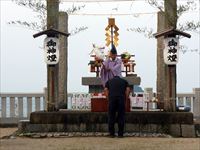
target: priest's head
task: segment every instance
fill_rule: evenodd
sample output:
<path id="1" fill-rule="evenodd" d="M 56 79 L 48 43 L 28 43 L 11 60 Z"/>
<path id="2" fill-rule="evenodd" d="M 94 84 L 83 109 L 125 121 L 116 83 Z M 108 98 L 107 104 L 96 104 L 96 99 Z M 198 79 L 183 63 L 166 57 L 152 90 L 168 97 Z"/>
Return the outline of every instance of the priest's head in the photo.
<path id="1" fill-rule="evenodd" d="M 117 56 L 117 52 L 116 48 L 114 44 L 112 44 L 112 47 L 110 51 L 110 57 L 112 60 L 116 60 L 115 59 Z"/>

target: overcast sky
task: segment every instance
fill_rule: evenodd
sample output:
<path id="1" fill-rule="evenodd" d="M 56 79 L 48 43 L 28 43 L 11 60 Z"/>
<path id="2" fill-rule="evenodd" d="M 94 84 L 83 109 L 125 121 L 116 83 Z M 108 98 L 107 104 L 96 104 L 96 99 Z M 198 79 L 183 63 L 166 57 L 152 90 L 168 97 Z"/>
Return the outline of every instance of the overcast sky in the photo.
<path id="1" fill-rule="evenodd" d="M 141 87 L 153 87 L 156 91 L 156 40 L 146 38 L 141 34 L 133 32 L 127 31 L 127 28 L 136 27 L 144 27 L 153 28 L 156 32 L 157 18 L 156 12 L 159 10 L 153 8 L 143 1 L 138 1 L 132 2 L 112 2 L 90 3 L 73 3 L 76 5 L 86 5 L 84 9 L 78 12 L 79 15 L 69 15 L 69 31 L 73 30 L 75 27 L 84 26 L 88 26 L 87 30 L 78 34 L 68 38 L 69 43 L 68 48 L 69 59 L 68 86 L 69 92 L 88 92 L 88 87 L 81 85 L 81 78 L 84 76 L 95 76 L 95 74 L 89 72 L 88 62 L 90 61 L 89 53 L 92 49 L 92 43 L 96 43 L 98 45 L 105 45 L 105 28 L 108 22 L 108 17 L 115 17 L 116 23 L 119 28 L 119 46 L 117 47 L 118 53 L 122 53 L 124 51 L 128 51 L 135 56 L 136 65 L 135 70 L 136 74 L 141 77 Z M 32 35 L 38 32 L 14 25 L 9 25 L 6 23 L 13 20 L 30 21 L 37 20 L 36 16 L 30 9 L 19 6 L 8 0 L 1 0 L 1 72 L 1 92 L 43 92 L 43 88 L 46 87 L 47 74 L 46 65 L 44 61 L 42 47 L 45 36 L 34 39 Z M 192 92 L 192 88 L 200 87 L 200 56 L 199 52 L 200 46 L 199 39 L 199 34 L 193 32 L 189 32 L 192 36 L 190 39 L 184 38 L 180 40 L 180 44 L 184 44 L 190 49 L 198 49 L 198 52 L 193 52 L 189 51 L 184 54 L 180 52 L 180 59 L 177 65 L 177 92 Z M 190 12 L 185 14 L 181 17 L 180 22 L 184 22 L 187 20 L 199 21 L 199 3 L 195 12 Z M 117 13 L 129 14 L 130 13 L 145 13 L 138 16 L 132 15 L 122 16 L 112 16 L 112 14 Z M 74 4 L 65 2 L 60 5 L 60 10 L 65 10 Z M 95 14 L 100 14 L 104 13 L 108 15 L 96 16 L 91 15 L 85 16 L 81 15 L 82 13 Z"/>

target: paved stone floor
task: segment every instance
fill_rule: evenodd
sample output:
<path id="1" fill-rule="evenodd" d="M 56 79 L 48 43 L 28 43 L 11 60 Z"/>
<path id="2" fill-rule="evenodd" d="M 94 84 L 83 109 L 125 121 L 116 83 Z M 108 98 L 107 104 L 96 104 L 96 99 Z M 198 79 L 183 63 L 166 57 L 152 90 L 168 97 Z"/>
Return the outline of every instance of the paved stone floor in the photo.
<path id="1" fill-rule="evenodd" d="M 18 137 L 13 134 L 17 129 L 15 128 L 0 128 L 0 150 L 44 150 L 42 149 L 49 150 L 200 150 L 200 138 L 174 138 L 170 136 L 164 135 L 156 137 L 156 133 L 154 136 L 140 135 L 142 136 L 132 136 L 121 138 L 110 138 L 103 136 L 97 136 L 91 135 L 90 137 L 72 136 L 66 136 L 48 137 L 43 138 L 39 137 L 32 138 L 25 136 Z"/>

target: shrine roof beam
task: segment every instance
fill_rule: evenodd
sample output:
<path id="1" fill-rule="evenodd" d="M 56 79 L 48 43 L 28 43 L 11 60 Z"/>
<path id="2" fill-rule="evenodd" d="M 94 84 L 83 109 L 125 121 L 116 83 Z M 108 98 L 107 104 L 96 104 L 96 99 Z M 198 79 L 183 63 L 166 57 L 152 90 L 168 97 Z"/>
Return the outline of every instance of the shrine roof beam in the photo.
<path id="1" fill-rule="evenodd" d="M 174 28 L 169 28 L 171 29 L 167 29 L 157 33 L 153 34 L 154 37 L 157 38 L 161 36 L 166 36 L 164 37 L 171 36 L 179 35 L 189 38 L 191 38 L 191 35 L 185 32 L 178 30 Z"/>
<path id="2" fill-rule="evenodd" d="M 45 30 L 40 32 L 33 35 L 34 38 L 36 38 L 40 36 L 45 34 L 50 37 L 53 37 L 59 34 L 63 35 L 67 37 L 71 34 L 63 32 L 62 32 L 52 28 Z"/>

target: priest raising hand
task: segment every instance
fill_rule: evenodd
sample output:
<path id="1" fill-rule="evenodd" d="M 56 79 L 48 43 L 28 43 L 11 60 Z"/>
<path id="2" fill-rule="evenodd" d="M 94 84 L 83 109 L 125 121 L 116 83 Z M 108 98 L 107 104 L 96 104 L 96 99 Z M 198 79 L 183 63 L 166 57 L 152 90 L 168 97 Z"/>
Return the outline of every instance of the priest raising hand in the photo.
<path id="1" fill-rule="evenodd" d="M 114 76 L 118 76 L 121 77 L 121 67 L 122 63 L 121 59 L 117 58 L 117 51 L 114 45 L 113 44 L 110 52 L 109 58 L 105 60 L 102 64 L 101 73 L 100 71 L 101 79 L 102 83 L 105 88 L 105 83 L 109 80 L 113 78 Z"/>

